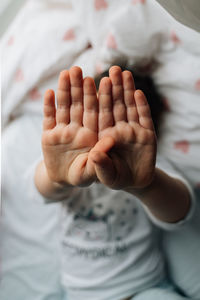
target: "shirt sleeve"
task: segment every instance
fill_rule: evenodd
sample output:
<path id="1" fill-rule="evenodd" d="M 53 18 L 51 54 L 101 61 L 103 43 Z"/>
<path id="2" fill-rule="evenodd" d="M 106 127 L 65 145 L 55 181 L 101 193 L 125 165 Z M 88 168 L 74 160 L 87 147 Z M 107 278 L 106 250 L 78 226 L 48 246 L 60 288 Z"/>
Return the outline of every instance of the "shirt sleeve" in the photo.
<path id="1" fill-rule="evenodd" d="M 182 229 L 186 224 L 188 224 L 192 218 L 194 214 L 196 203 L 195 196 L 191 186 L 189 183 L 171 163 L 166 159 L 164 159 L 159 156 L 158 156 L 156 164 L 156 168 L 157 167 L 166 173 L 170 176 L 181 181 L 186 187 L 187 188 L 190 195 L 190 199 L 191 201 L 189 210 L 185 217 L 181 220 L 175 223 L 170 223 L 162 221 L 155 217 L 148 208 L 144 205 L 143 204 L 144 209 L 146 212 L 151 221 L 157 226 L 164 230 L 170 231 Z"/>

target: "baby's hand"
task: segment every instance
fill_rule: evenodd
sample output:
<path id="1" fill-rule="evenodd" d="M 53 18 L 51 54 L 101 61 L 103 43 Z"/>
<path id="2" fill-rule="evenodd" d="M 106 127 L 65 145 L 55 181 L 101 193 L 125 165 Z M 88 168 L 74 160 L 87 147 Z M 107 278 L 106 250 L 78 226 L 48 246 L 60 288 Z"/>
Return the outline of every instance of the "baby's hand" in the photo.
<path id="1" fill-rule="evenodd" d="M 49 176 L 52 181 L 59 183 L 66 183 L 71 185 L 86 186 L 96 180 L 96 176 L 93 162 L 89 157 L 89 152 L 96 143 L 98 139 L 98 105 L 95 85 L 93 79 L 88 77 L 83 80 L 81 68 L 73 67 L 68 71 L 64 71 L 60 74 L 57 93 L 57 109 L 55 106 L 55 98 L 53 90 L 48 90 L 45 95 L 44 104 L 44 118 L 43 125 L 42 146 L 45 165 Z"/>
<path id="2" fill-rule="evenodd" d="M 156 137 L 149 107 L 145 95 L 139 90 L 135 91 L 134 82 L 131 72 L 125 70 L 122 74 L 120 67 L 115 66 L 110 69 L 109 76 L 101 80 L 99 90 L 99 141 L 89 154 L 94 163 L 97 176 L 100 182 L 114 189 L 144 188 L 150 184 L 153 178 L 155 169 L 156 149 Z M 105 151 L 106 147 L 110 151 Z"/>

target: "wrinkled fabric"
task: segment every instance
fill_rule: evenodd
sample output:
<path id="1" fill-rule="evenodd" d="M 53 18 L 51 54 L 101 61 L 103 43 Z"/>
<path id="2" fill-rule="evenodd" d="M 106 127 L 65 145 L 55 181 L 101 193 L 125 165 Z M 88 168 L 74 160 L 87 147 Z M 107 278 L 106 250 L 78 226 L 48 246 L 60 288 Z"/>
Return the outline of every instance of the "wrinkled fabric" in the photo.
<path id="1" fill-rule="evenodd" d="M 179 21 L 185 25 L 190 27 L 200 32 L 200 8 L 199 1 L 197 0 L 189 0 L 191 1 L 183 0 L 175 0 L 177 1 L 171 0 L 156 0 Z"/>

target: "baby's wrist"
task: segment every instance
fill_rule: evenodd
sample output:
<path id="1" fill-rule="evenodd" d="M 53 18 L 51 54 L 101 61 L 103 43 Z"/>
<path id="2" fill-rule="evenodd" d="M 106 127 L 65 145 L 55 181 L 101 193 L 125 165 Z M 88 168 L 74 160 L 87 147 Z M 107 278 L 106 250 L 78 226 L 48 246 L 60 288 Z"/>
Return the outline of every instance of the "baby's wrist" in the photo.
<path id="1" fill-rule="evenodd" d="M 35 178 L 35 184 L 38 190 L 43 196 L 53 199 L 58 200 L 57 197 L 60 200 L 64 200 L 59 198 L 66 198 L 69 194 L 70 195 L 74 188 L 73 186 L 67 183 L 63 182 L 57 182 L 51 179 L 49 175 L 46 167 L 44 161 L 41 161 L 38 165 L 36 169 Z"/>
<path id="2" fill-rule="evenodd" d="M 153 189 L 154 189 L 157 173 L 157 169 L 155 168 L 151 175 L 144 183 L 139 186 L 130 186 L 125 188 L 124 191 L 125 191 L 132 194 L 137 197 L 140 198 L 147 194 Z"/>
<path id="3" fill-rule="evenodd" d="M 47 167 L 45 163 L 45 160 L 44 160 L 40 162 L 41 166 L 40 165 L 41 171 L 43 175 L 50 184 L 56 188 L 63 189 L 61 188 L 73 187 L 73 186 L 65 181 L 60 179 L 55 173 L 56 172 L 50 172 Z"/>

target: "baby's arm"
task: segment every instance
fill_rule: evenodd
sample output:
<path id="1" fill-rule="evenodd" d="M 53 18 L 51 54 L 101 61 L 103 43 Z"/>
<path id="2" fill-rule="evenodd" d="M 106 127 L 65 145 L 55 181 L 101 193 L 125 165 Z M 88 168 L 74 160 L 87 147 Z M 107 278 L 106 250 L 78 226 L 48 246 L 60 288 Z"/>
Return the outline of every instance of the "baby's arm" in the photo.
<path id="1" fill-rule="evenodd" d="M 89 186 L 96 178 L 96 176 L 93 164 L 89 157 L 89 152 L 96 143 L 98 139 L 98 105 L 95 85 L 92 78 L 85 78 L 83 81 L 81 68 L 73 67 L 68 71 L 61 72 L 58 83 L 57 100 L 57 107 L 56 109 L 54 92 L 51 89 L 46 92 L 44 100 L 44 115 L 42 141 L 42 147 L 44 159 L 36 168 L 35 179 L 35 183 L 37 188 L 41 194 L 47 197 L 56 197 L 57 194 L 64 189 L 68 192 L 73 189 L 73 186 Z"/>
<path id="2" fill-rule="evenodd" d="M 188 189 L 182 181 L 170 176 L 161 170 L 155 167 L 155 171 L 153 179 L 150 185 L 145 188 L 140 189 L 128 188 L 127 191 L 139 198 L 148 208 L 154 216 L 162 221 L 170 223 L 174 223 L 179 221 L 183 219 L 187 214 L 190 208 L 190 201 L 191 203 L 190 195 Z"/>
<path id="3" fill-rule="evenodd" d="M 120 68 L 115 66 L 110 69 L 110 76 L 101 80 L 99 91 L 99 141 L 91 152 L 91 157 L 94 163 L 97 176 L 102 183 L 113 189 L 119 189 L 124 190 L 136 196 L 145 204 L 155 217 L 166 222 L 176 222 L 184 218 L 188 211 L 190 206 L 190 196 L 187 187 L 179 180 L 169 176 L 159 169 L 155 167 L 156 155 L 156 138 L 149 108 L 147 101 L 144 95 L 141 91 L 135 91 L 134 82 L 131 73 L 128 71 L 121 72 Z M 108 145 L 109 152 L 105 152 L 102 147 Z"/>

